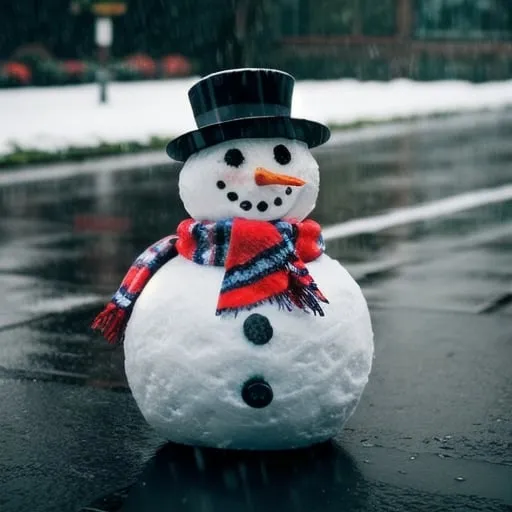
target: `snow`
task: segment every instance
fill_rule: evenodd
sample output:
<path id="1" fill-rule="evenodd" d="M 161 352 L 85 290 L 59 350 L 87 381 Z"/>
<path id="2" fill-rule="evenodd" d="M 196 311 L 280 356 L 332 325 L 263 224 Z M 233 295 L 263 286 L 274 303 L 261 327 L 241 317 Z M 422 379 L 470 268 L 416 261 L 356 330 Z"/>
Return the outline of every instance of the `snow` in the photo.
<path id="1" fill-rule="evenodd" d="M 306 265 L 330 304 L 321 304 L 326 316 L 314 316 L 296 308 L 291 311 L 281 310 L 274 304 L 264 304 L 236 315 L 217 316 L 215 312 L 224 271 L 218 267 L 198 265 L 179 256 L 164 265 L 148 283 L 136 303 L 126 329 L 124 342 L 126 375 L 135 400 L 148 423 L 168 439 L 179 443 L 237 449 L 283 449 L 310 445 L 327 440 L 338 434 L 355 409 L 367 383 L 373 360 L 373 331 L 366 302 L 358 285 L 340 263 L 324 255 Z M 251 408 L 244 401 L 241 393 L 244 383 L 255 377 L 264 379 L 273 389 L 273 401 L 264 408 Z M 264 315 L 272 325 L 273 335 L 268 344 L 256 345 L 244 337 L 243 323 L 253 313 Z"/>
<path id="2" fill-rule="evenodd" d="M 0 155 L 10 153 L 15 146 L 48 150 L 64 149 L 70 146 L 92 146 L 103 142 L 148 141 L 151 136 L 173 137 L 195 128 L 195 126 L 186 91 L 199 79 L 195 77 L 185 79 L 124 83 L 111 83 L 109 91 L 109 103 L 101 106 L 98 101 L 98 90 L 95 84 L 66 87 L 8 89 L 0 90 Z M 389 82 L 364 82 L 343 79 L 327 81 L 299 81 L 296 85 L 292 115 L 328 123 L 344 124 L 365 120 L 379 120 L 447 112 L 458 112 L 501 108 L 512 103 L 512 81 L 473 84 L 459 81 L 418 82 L 402 79 Z"/>

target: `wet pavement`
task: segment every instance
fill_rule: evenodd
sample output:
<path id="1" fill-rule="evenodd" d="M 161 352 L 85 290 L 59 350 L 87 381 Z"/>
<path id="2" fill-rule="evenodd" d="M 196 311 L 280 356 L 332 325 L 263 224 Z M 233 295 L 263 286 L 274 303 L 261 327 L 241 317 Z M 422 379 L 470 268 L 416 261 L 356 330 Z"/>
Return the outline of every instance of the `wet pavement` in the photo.
<path id="1" fill-rule="evenodd" d="M 291 453 L 253 454 L 199 450 L 165 443 L 143 421 L 125 383 L 122 349 L 111 347 L 87 329 L 91 320 L 117 286 L 134 257 L 150 243 L 171 232 L 185 215 L 177 193 L 177 167 L 151 155 L 151 166 L 121 172 L 111 160 L 100 173 L 97 164 L 81 164 L 80 170 L 59 178 L 57 172 L 0 177 L 0 511 L 41 512 L 83 510 L 291 511 L 448 510 L 511 510 L 512 497 L 512 195 L 507 196 L 512 179 L 512 113 L 503 112 L 364 132 L 365 136 L 336 135 L 332 144 L 316 152 L 322 171 L 321 195 L 313 217 L 326 227 L 366 217 L 363 227 L 328 241 L 328 253 L 341 261 L 357 278 L 369 302 L 375 330 L 376 356 L 370 382 L 358 408 L 341 436 L 332 443 Z M 407 218 L 413 208 L 428 202 L 441 213 L 420 219 Z M 378 217 L 398 208 L 402 220 L 382 230 Z M 463 205 L 453 213 L 442 213 L 443 199 L 454 198 Z M 471 205 L 471 198 L 484 190 L 495 199 Z"/>

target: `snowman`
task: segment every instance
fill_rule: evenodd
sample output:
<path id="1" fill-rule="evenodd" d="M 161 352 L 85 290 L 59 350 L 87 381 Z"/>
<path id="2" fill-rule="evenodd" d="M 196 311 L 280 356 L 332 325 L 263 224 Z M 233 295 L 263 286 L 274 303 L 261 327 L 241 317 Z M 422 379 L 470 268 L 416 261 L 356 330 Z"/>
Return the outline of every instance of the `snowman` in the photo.
<path id="1" fill-rule="evenodd" d="M 325 254 L 319 224 L 306 218 L 314 208 L 319 188 L 319 168 L 309 149 L 328 141 L 329 129 L 317 122 L 289 117 L 294 79 L 282 71 L 263 69 L 236 69 L 208 75 L 191 88 L 189 95 L 198 129 L 169 142 L 167 155 L 184 163 L 179 180 L 180 196 L 191 218 L 178 225 L 177 233 L 157 242 L 138 257 L 111 301 L 92 325 L 108 339 L 124 343 L 126 374 L 131 391 L 146 421 L 169 440 L 179 443 L 220 448 L 262 450 L 297 448 L 323 442 L 338 434 L 355 409 L 369 377 L 373 355 L 373 334 L 367 305 L 358 285 L 340 264 Z"/>

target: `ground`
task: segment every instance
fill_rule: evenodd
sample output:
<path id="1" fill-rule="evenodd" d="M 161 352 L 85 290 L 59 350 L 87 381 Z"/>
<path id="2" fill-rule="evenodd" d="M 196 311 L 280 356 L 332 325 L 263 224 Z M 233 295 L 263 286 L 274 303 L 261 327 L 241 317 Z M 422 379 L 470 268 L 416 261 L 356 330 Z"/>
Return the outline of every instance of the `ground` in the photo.
<path id="1" fill-rule="evenodd" d="M 313 217 L 326 228 L 329 254 L 339 259 L 358 280 L 369 303 L 375 331 L 376 353 L 370 382 L 355 413 L 341 436 L 328 445 L 288 454 L 235 454 L 167 445 L 145 424 L 125 384 L 122 348 L 111 347 L 89 331 L 88 324 L 117 285 L 134 257 L 153 241 L 173 231 L 184 215 L 177 193 L 177 167 L 158 155 L 141 155 L 134 161 L 126 159 L 0 174 L 0 347 L 0 507 L 3 512 L 25 511 L 120 510 L 184 510 L 397 511 L 506 511 L 512 506 L 512 380 L 509 373 L 512 358 L 511 303 L 512 214 L 511 159 L 512 114 L 506 112 L 370 130 L 334 136 L 332 143 L 316 151 L 322 172 L 321 195 Z"/>

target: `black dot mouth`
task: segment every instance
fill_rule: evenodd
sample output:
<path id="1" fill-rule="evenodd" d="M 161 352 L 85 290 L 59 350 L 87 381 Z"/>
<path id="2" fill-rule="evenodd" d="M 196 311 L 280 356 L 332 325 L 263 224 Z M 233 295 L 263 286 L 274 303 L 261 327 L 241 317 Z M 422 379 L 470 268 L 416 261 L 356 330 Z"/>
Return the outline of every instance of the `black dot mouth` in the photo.
<path id="1" fill-rule="evenodd" d="M 252 209 L 252 203 L 249 201 L 242 201 L 240 204 L 240 209 L 241 207 L 244 211 L 248 211 Z"/>
<path id="2" fill-rule="evenodd" d="M 266 212 L 270 207 L 272 205 L 279 207 L 283 206 L 284 202 L 282 197 L 276 196 L 270 204 L 266 201 L 263 200 L 258 202 L 256 205 L 257 210 L 262 213 Z M 248 200 L 242 200 L 238 206 L 243 210 L 247 212 L 251 210 L 254 206 L 252 202 Z M 229 191 L 226 195 L 227 199 L 231 202 L 235 202 L 239 200 L 239 194 L 233 191 Z M 217 189 L 223 190 L 226 186 L 226 182 L 220 180 L 216 182 Z M 287 187 L 284 192 L 289 196 L 292 192 L 292 187 Z"/>

